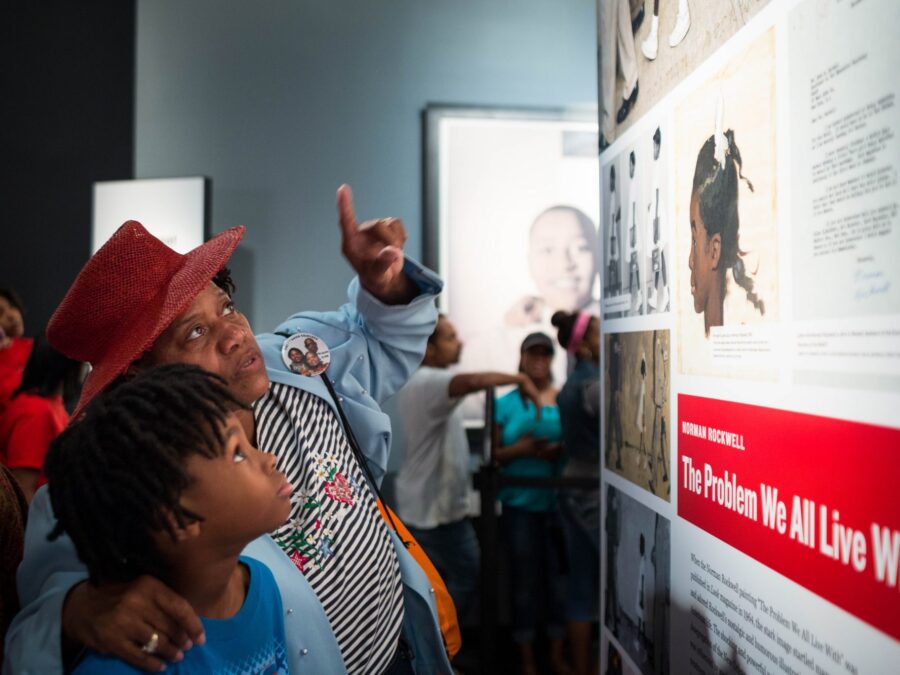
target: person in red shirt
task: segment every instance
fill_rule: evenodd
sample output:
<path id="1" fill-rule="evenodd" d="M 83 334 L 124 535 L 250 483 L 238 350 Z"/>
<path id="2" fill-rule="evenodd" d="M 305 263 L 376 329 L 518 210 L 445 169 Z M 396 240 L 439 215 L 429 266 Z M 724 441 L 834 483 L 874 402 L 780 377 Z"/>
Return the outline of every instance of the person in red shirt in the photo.
<path id="1" fill-rule="evenodd" d="M 19 297 L 13 290 L 0 288 L 0 414 L 4 410 L 14 392 L 20 384 L 25 365 L 29 357 L 32 346 L 32 339 L 24 337 L 23 306 Z"/>
<path id="2" fill-rule="evenodd" d="M 42 469 L 46 453 L 52 440 L 63 431 L 70 418 L 64 403 L 63 393 L 76 387 L 81 370 L 81 363 L 65 357 L 48 344 L 42 337 L 35 340 L 20 383 L 0 418 L 0 463 L 9 468 L 29 503 L 36 489 L 46 482 Z"/>

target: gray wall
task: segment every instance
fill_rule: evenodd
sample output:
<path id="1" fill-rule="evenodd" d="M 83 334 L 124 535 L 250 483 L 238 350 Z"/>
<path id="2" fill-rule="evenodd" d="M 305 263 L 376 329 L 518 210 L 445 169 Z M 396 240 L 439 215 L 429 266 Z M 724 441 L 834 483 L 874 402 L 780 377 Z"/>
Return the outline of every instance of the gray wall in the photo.
<path id="1" fill-rule="evenodd" d="M 340 256 L 333 194 L 342 181 L 353 185 L 360 217 L 401 216 L 409 232 L 408 253 L 421 257 L 421 111 L 428 102 L 516 106 L 596 106 L 595 0 L 270 0 L 259 2 L 231 0 L 139 0 L 137 6 L 135 172 L 137 178 L 201 174 L 212 178 L 214 232 L 241 222 L 249 231 L 234 263 L 239 289 L 237 299 L 259 331 L 298 309 L 328 309 L 343 301 L 351 270 Z"/>
<path id="2" fill-rule="evenodd" d="M 133 1 L 95 0 L 89 3 L 55 2 L 7 2 L 0 9 L 0 79 L 0 145 L 3 160 L 0 166 L 0 287 L 16 288 L 25 305 L 25 331 L 27 336 L 38 336 L 90 254 L 91 234 L 92 186 L 94 181 L 132 178 L 135 5 Z"/>

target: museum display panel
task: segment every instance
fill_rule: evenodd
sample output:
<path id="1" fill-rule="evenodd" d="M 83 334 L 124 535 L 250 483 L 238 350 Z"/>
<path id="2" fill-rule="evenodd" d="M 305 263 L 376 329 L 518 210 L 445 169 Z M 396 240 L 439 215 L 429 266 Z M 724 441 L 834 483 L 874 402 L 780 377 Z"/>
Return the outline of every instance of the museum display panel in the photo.
<path id="1" fill-rule="evenodd" d="M 900 470 L 900 292 L 894 276 L 900 255 L 899 110 L 896 103 L 900 54 L 894 34 L 900 22 L 900 4 L 887 0 L 659 0 L 656 21 L 632 29 L 628 0 L 599 0 L 598 9 L 601 107 L 600 204 L 603 413 L 601 671 L 649 673 L 892 673 L 900 663 L 900 501 L 892 484 Z"/>

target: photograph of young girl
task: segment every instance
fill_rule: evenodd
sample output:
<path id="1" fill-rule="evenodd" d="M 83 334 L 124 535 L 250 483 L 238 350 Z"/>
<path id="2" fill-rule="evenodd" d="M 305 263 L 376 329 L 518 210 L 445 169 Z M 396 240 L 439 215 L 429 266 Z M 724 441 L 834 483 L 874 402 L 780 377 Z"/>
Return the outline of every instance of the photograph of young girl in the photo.
<path id="1" fill-rule="evenodd" d="M 766 377 L 742 359 L 750 354 L 764 324 L 776 322 L 779 315 L 776 204 L 775 46 L 773 29 L 768 31 L 729 61 L 727 65 L 685 96 L 675 108 L 674 127 L 676 162 L 674 179 L 676 236 L 675 258 L 678 280 L 679 369 L 682 373 Z M 749 326 L 736 337 L 727 328 Z"/>

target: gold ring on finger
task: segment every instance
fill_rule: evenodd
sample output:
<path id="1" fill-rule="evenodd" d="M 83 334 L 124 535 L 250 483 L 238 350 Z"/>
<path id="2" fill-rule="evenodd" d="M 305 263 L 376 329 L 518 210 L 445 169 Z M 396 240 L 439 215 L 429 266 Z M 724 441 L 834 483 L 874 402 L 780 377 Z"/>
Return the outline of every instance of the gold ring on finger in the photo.
<path id="1" fill-rule="evenodd" d="M 153 632 L 151 638 L 141 647 L 141 651 L 147 654 L 155 654 L 159 644 L 159 636 L 157 632 Z"/>

